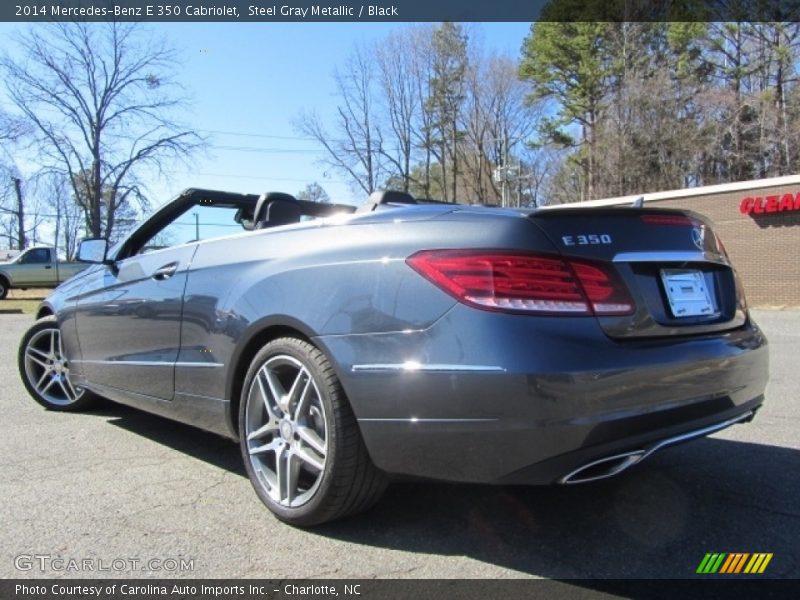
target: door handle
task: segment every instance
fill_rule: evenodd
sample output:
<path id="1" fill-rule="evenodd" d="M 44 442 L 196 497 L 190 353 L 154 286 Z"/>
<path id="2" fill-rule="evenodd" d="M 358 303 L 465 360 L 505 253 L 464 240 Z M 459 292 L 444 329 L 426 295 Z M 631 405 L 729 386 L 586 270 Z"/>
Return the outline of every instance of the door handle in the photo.
<path id="1" fill-rule="evenodd" d="M 168 279 L 174 275 L 177 270 L 178 266 L 178 262 L 174 262 L 163 266 L 158 269 L 153 273 L 152 278 L 156 280 L 161 281 Z"/>
<path id="2" fill-rule="evenodd" d="M 52 265 L 47 265 L 46 264 L 45 269 L 51 269 L 52 267 Z"/>

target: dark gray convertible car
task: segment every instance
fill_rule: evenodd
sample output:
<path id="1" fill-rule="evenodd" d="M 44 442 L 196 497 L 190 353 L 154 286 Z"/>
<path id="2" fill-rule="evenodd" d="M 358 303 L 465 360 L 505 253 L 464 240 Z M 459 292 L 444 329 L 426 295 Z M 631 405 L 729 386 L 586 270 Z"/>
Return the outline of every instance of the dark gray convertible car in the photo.
<path id="1" fill-rule="evenodd" d="M 238 439 L 248 474 L 259 497 L 279 518 L 295 525 L 313 525 L 354 513 L 375 504 L 391 477 L 506 484 L 579 483 L 616 475 L 661 448 L 750 420 L 763 401 L 768 366 L 767 340 L 748 314 L 741 285 L 722 245 L 705 218 L 692 212 L 634 207 L 517 210 L 422 201 L 398 192 L 375 193 L 363 208 L 299 201 L 285 194 L 244 195 L 191 188 L 165 206 L 113 249 L 103 240 L 84 240 L 78 255 L 95 264 L 57 289 L 44 303 L 20 347 L 19 366 L 23 382 L 35 400 L 51 410 L 79 410 L 100 396 Z"/>

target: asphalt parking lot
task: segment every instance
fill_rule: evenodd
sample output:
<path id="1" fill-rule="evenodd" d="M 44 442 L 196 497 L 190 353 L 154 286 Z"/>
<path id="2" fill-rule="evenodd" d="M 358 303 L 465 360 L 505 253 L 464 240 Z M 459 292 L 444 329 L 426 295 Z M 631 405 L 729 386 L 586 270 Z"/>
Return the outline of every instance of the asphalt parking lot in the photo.
<path id="1" fill-rule="evenodd" d="M 245 475 L 236 444 L 221 437 L 114 404 L 86 414 L 60 414 L 44 411 L 27 396 L 17 375 L 16 348 L 23 331 L 33 320 L 29 315 L 0 315 L 0 396 L 3 408 L 0 441 L 0 577 L 232 577 L 263 578 L 347 577 L 360 578 L 619 578 L 692 577 L 706 552 L 774 552 L 764 577 L 799 577 L 800 531 L 800 402 L 800 311 L 755 312 L 771 343 L 771 379 L 764 408 L 752 424 L 736 426 L 704 440 L 663 451 L 619 478 L 582 486 L 550 488 L 467 486 L 416 483 L 392 485 L 377 508 L 354 518 L 306 532 L 281 524 L 260 504 Z M 92 561 L 95 568 L 123 558 L 126 567 L 101 573 L 55 568 L 51 559 L 24 559 L 33 555 Z M 192 565 L 167 571 L 181 559 Z"/>

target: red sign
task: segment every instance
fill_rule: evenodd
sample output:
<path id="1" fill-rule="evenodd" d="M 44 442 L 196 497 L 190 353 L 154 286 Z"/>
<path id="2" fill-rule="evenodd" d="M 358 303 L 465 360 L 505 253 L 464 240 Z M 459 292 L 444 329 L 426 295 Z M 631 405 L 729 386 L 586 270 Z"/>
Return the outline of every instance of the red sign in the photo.
<path id="1" fill-rule="evenodd" d="M 783 212 L 788 211 L 800 211 L 800 191 L 796 195 L 789 193 L 781 195 L 774 195 L 763 197 L 758 196 L 754 197 L 747 197 L 743 198 L 740 204 L 740 213 L 748 215 L 754 215 Z"/>

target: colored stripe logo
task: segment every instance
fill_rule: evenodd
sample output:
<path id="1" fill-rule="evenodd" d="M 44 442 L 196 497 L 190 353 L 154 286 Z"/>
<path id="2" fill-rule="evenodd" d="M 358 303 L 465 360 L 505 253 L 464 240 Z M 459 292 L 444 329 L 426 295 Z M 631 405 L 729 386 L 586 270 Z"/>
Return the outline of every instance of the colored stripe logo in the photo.
<path id="1" fill-rule="evenodd" d="M 696 570 L 697 574 L 736 574 L 740 573 L 751 574 L 762 574 L 773 557 L 773 553 L 707 553 Z"/>

